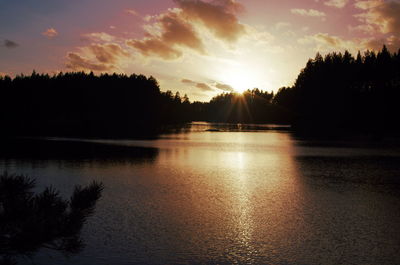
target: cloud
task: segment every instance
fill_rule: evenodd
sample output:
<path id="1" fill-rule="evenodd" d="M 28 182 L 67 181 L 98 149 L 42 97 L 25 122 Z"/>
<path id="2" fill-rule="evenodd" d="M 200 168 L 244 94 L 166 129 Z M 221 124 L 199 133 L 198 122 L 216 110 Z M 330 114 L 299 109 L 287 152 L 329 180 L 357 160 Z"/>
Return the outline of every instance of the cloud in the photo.
<path id="1" fill-rule="evenodd" d="M 314 45 L 315 50 L 321 52 L 325 52 L 342 51 L 347 50 L 354 54 L 358 51 L 373 50 L 381 50 L 384 44 L 386 43 L 389 49 L 393 49 L 394 51 L 394 46 L 400 44 L 400 39 L 394 37 L 390 39 L 381 38 L 381 39 L 375 37 L 367 38 L 356 38 L 348 40 L 342 38 L 338 36 L 330 35 L 326 33 L 316 33 L 318 34 L 306 36 L 300 39 L 298 39 L 298 43 L 305 45 Z"/>
<path id="2" fill-rule="evenodd" d="M 368 34 L 372 34 L 370 35 L 374 34 L 374 27 L 370 25 L 364 24 L 360 25 L 354 26 L 349 25 L 348 27 L 349 31 L 355 32 L 354 31 L 362 32 Z"/>
<path id="3" fill-rule="evenodd" d="M 199 22 L 215 35 L 214 36 L 222 40 L 230 43 L 235 42 L 241 37 L 246 34 L 245 26 L 239 22 L 237 14 L 244 10 L 244 7 L 239 3 L 234 0 L 216 0 L 211 2 L 207 2 L 199 0 L 175 0 L 175 2 L 183 12 L 183 15 L 189 20 Z"/>
<path id="4" fill-rule="evenodd" d="M 67 68 L 74 70 L 95 71 L 101 72 L 106 71 L 110 71 L 114 69 L 118 69 L 118 66 L 123 59 L 127 58 L 131 55 L 119 45 L 115 43 L 109 43 L 107 44 L 92 44 L 88 46 L 81 48 L 79 53 L 71 52 L 67 54 L 67 62 L 66 64 Z"/>
<path id="5" fill-rule="evenodd" d="M 200 34 L 199 25 L 213 34 L 216 38 L 228 43 L 233 43 L 246 34 L 246 26 L 240 23 L 236 15 L 244 10 L 243 6 L 234 0 L 216 0 L 209 2 L 198 0 L 174 0 L 178 7 L 161 14 L 153 16 L 146 16 L 144 20 L 149 23 L 144 26 L 146 33 L 145 39 L 132 39 L 125 42 L 130 46 L 138 50 L 142 55 L 158 57 L 167 60 L 173 60 L 179 58 L 183 55 L 183 49 L 190 49 L 200 54 L 204 55 L 208 54 Z"/>
<path id="6" fill-rule="evenodd" d="M 386 46 L 390 51 L 397 52 L 400 46 L 400 38 L 392 35 L 387 38 L 381 38 L 379 39 L 375 38 L 371 38 L 365 39 L 363 43 L 366 48 L 367 46 L 367 49 L 378 51 L 382 49 L 383 45 L 387 45 Z"/>
<path id="7" fill-rule="evenodd" d="M 229 48 L 233 48 L 233 44 L 243 37 L 247 40 L 255 40 L 260 43 L 264 44 L 269 42 L 273 39 L 272 35 L 266 32 L 262 32 L 248 25 L 239 23 L 238 14 L 244 11 L 244 7 L 235 0 L 215 0 L 211 1 L 197 0 L 174 0 L 177 6 L 176 8 L 172 8 L 165 12 L 157 15 L 145 16 L 144 20 L 147 24 L 142 27 L 145 29 L 145 37 L 141 39 L 131 39 L 126 41 L 126 44 L 136 49 L 141 54 L 146 57 L 156 57 L 166 60 L 175 60 L 183 56 L 186 50 L 191 50 L 196 52 L 201 55 L 208 55 L 204 40 L 206 39 L 208 33 L 212 34 L 216 39 L 230 45 Z"/>
<path id="8" fill-rule="evenodd" d="M 349 0 L 330 0 L 325 2 L 324 3 L 324 4 L 331 7 L 342 8 L 346 6 Z"/>
<path id="9" fill-rule="evenodd" d="M 180 11 L 174 10 L 169 10 L 169 11 L 153 18 L 155 20 L 154 24 L 146 25 L 147 37 L 141 40 L 133 39 L 127 41 L 127 45 L 135 48 L 145 56 L 156 56 L 166 60 L 171 60 L 179 58 L 183 55 L 181 48 L 191 49 L 201 54 L 206 54 L 206 50 L 202 41 L 193 27 L 189 22 L 181 18 Z"/>
<path id="10" fill-rule="evenodd" d="M 68 53 L 66 67 L 69 69 L 76 71 L 82 71 L 80 70 L 86 71 L 88 70 L 93 71 L 97 71 L 101 72 L 105 71 L 109 71 L 113 69 L 113 67 L 103 63 L 94 63 L 89 60 L 89 59 L 85 58 L 80 55 L 76 53 L 70 52 L 72 53 Z"/>
<path id="11" fill-rule="evenodd" d="M 400 37 L 400 2 L 398 1 L 368 0 L 370 1 L 357 1 L 354 6 L 359 9 L 363 10 L 363 12 L 354 16 L 359 19 L 358 20 L 364 24 L 360 25 L 362 26 L 370 31 L 374 31 L 379 32 L 385 34 L 391 34 L 395 36 Z"/>
<path id="12" fill-rule="evenodd" d="M 15 48 L 19 46 L 20 45 L 15 42 L 7 39 L 6 38 L 3 42 L 2 46 L 3 46 L 7 48 L 11 48 L 9 49 Z"/>
<path id="13" fill-rule="evenodd" d="M 182 79 L 181 82 L 185 84 L 187 84 L 191 86 L 196 86 L 194 87 L 198 88 L 203 91 L 214 91 L 214 89 L 205 83 L 201 83 L 197 82 L 187 79 Z"/>
<path id="14" fill-rule="evenodd" d="M 156 56 L 166 60 L 172 60 L 180 58 L 183 54 L 180 50 L 173 48 L 161 40 L 160 39 L 152 38 L 147 38 L 149 39 L 139 40 L 131 40 L 127 41 L 127 45 L 131 46 L 137 49 L 142 55 L 147 56 Z"/>
<path id="15" fill-rule="evenodd" d="M 246 32 L 248 33 L 244 39 L 251 41 L 252 43 L 256 43 L 258 45 L 262 45 L 264 46 L 271 43 L 274 39 L 275 41 L 275 36 L 268 32 L 261 29 L 257 29 L 257 28 L 246 25 Z"/>
<path id="16" fill-rule="evenodd" d="M 115 40 L 116 38 L 113 36 L 107 33 L 103 32 L 96 32 L 92 33 L 84 34 L 82 36 L 84 37 L 83 40 L 90 39 L 88 40 L 99 42 L 97 41 L 106 42 L 111 42 Z"/>
<path id="17" fill-rule="evenodd" d="M 174 0 L 177 6 L 158 14 L 143 17 L 144 36 L 127 38 L 123 35 L 111 34 L 104 32 L 94 32 L 82 35 L 83 39 L 92 43 L 83 47 L 77 47 L 77 51 L 71 51 L 67 56 L 67 66 L 71 69 L 81 69 L 97 71 L 110 71 L 110 69 L 125 69 L 129 62 L 125 57 L 136 56 L 162 59 L 166 61 L 177 60 L 187 53 L 191 54 L 208 55 L 206 44 L 211 35 L 213 42 L 209 47 L 215 48 L 215 44 L 219 45 L 223 44 L 233 45 L 242 37 L 241 41 L 259 44 L 269 44 L 274 38 L 271 34 L 239 22 L 238 16 L 245 8 L 234 0 Z M 217 90 L 213 84 L 196 82 L 193 86 L 205 91 Z M 128 9 L 124 11 L 134 15 L 138 12 Z M 232 88 L 225 87 L 222 89 L 232 90 Z M 128 55 L 128 49 L 133 55 Z"/>
<path id="18" fill-rule="evenodd" d="M 356 42 L 351 40 L 345 40 L 340 37 L 332 35 L 325 33 L 316 33 L 318 34 L 306 36 L 300 39 L 298 39 L 298 43 L 305 45 L 314 45 L 316 50 L 320 52 L 327 52 L 341 50 L 347 50 L 354 51 L 358 49 L 362 49 L 366 47 L 362 46 L 361 48 L 360 42 Z"/>
<path id="19" fill-rule="evenodd" d="M 342 41 L 339 37 L 328 35 L 330 34 L 324 33 L 318 33 L 314 35 L 307 36 L 299 40 L 300 43 L 303 44 L 309 43 L 311 41 L 315 41 L 321 43 L 327 44 L 330 46 L 339 47 L 342 42 Z"/>
<path id="20" fill-rule="evenodd" d="M 368 0 L 364 1 L 358 0 L 358 1 L 356 0 L 355 4 L 353 5 L 357 8 L 366 10 L 367 9 L 373 8 L 381 4 L 381 1 L 379 0 Z"/>
<path id="21" fill-rule="evenodd" d="M 292 9 L 290 10 L 292 14 L 301 15 L 299 16 L 314 17 L 319 18 L 323 20 L 325 20 L 326 15 L 324 12 L 313 9 Z"/>
<path id="22" fill-rule="evenodd" d="M 188 79 L 182 79 L 181 82 L 185 84 L 199 88 L 203 91 L 215 91 L 210 85 L 203 83 L 196 82 Z M 213 84 L 213 86 L 220 90 L 228 92 L 232 92 L 235 90 L 229 85 L 217 82 Z"/>
<path id="23" fill-rule="evenodd" d="M 187 79 L 182 79 L 181 82 L 185 84 L 193 85 L 197 84 L 197 83 L 191 80 Z"/>
<path id="24" fill-rule="evenodd" d="M 46 36 L 48 38 L 53 38 L 58 35 L 58 34 L 57 30 L 53 28 L 50 28 L 46 30 L 47 31 L 42 32 L 42 35 Z"/>
<path id="25" fill-rule="evenodd" d="M 193 28 L 188 22 L 181 19 L 178 13 L 169 12 L 171 13 L 160 16 L 159 21 L 161 24 L 163 31 L 163 33 L 161 37 L 163 41 L 167 43 L 172 44 L 183 46 L 193 49 L 201 53 L 205 54 L 205 50 L 204 45 L 198 35 Z"/>
<path id="26" fill-rule="evenodd" d="M 276 23 L 274 27 L 276 30 L 280 30 L 289 28 L 292 25 L 288 22 L 280 22 Z"/>
<path id="27" fill-rule="evenodd" d="M 99 62 L 111 64 L 115 63 L 122 57 L 128 57 L 129 55 L 130 54 L 126 51 L 122 49 L 120 45 L 113 43 L 109 43 L 111 44 L 93 44 L 88 47 L 88 48 L 91 52 L 96 58 Z"/>
<path id="28" fill-rule="evenodd" d="M 233 87 L 232 87 L 229 85 L 220 83 L 216 83 L 215 86 L 217 88 L 221 90 L 229 92 L 233 92 L 234 91 Z"/>
<path id="29" fill-rule="evenodd" d="M 213 89 L 208 85 L 204 83 L 198 83 L 197 82 L 196 87 L 199 88 L 204 91 L 214 91 L 214 89 Z"/>
<path id="30" fill-rule="evenodd" d="M 136 10 L 132 9 L 126 9 L 125 12 L 131 15 L 136 16 L 140 16 L 138 12 Z"/>

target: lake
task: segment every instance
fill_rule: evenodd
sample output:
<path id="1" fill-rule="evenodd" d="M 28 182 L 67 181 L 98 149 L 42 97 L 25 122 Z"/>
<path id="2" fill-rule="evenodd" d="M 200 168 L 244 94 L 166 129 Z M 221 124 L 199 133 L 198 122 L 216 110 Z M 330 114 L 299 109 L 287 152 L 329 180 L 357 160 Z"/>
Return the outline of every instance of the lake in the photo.
<path id="1" fill-rule="evenodd" d="M 86 184 L 94 180 L 103 182 L 105 189 L 94 214 L 83 228 L 83 238 L 87 247 L 80 254 L 67 258 L 57 253 L 45 250 L 37 254 L 33 260 L 38 264 L 285 264 L 400 264 L 400 145 L 389 142 L 305 140 L 298 137 L 278 126 L 236 126 L 220 124 L 194 123 L 184 128 L 147 140 L 123 140 L 47 139 L 24 150 L 3 151 L 0 161 L 0 170 L 6 170 L 10 173 L 22 173 L 36 178 L 39 190 L 49 185 L 59 189 L 64 196 L 69 196 L 75 184 Z M 20 259 L 18 264 L 32 264 L 29 259 Z"/>

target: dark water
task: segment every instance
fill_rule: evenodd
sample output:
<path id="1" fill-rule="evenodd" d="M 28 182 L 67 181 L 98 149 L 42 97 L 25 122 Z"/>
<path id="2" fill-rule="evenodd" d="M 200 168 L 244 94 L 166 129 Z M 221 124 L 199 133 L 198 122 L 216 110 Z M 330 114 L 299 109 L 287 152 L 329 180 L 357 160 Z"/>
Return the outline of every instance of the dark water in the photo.
<path id="1" fill-rule="evenodd" d="M 197 123 L 185 130 L 163 136 L 155 140 L 131 141 L 95 141 L 95 148 L 84 141 L 52 141 L 32 147 L 27 151 L 11 151 L 0 159 L 0 170 L 35 176 L 40 187 L 52 185 L 66 196 L 70 194 L 75 184 L 86 184 L 93 180 L 103 181 L 105 190 L 94 215 L 84 227 L 85 250 L 78 255 L 66 258 L 54 252 L 42 251 L 34 257 L 35 264 L 273 264 L 400 264 L 400 149 L 390 143 L 328 142 L 295 139 L 289 132 L 265 130 L 247 127 L 245 131 L 219 125 L 217 131 L 206 131 L 210 125 Z M 29 260 L 22 259 L 20 264 L 32 264 Z"/>

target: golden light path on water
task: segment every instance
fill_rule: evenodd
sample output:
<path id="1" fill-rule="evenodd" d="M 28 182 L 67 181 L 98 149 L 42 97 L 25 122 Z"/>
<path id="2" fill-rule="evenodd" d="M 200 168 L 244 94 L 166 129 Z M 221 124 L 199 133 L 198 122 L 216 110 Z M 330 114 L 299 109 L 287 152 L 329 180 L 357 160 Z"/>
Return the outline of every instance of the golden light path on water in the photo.
<path id="1" fill-rule="evenodd" d="M 173 156 L 173 160 L 181 161 L 183 170 L 194 171 L 194 175 L 198 175 L 197 171 L 206 171 L 207 175 L 204 180 L 191 187 L 202 194 L 192 203 L 203 205 L 205 209 L 200 209 L 200 216 L 205 224 L 214 223 L 212 230 L 217 231 L 215 237 L 224 239 L 225 243 L 219 242 L 216 247 L 229 247 L 221 252 L 226 254 L 232 262 L 238 260 L 245 262 L 256 262 L 257 257 L 261 257 L 277 248 L 277 245 L 259 245 L 260 237 L 264 232 L 269 240 L 281 241 L 295 230 L 290 224 L 291 214 L 299 215 L 302 184 L 298 183 L 297 172 L 291 152 L 291 143 L 286 134 L 270 133 L 266 139 L 264 135 L 249 132 L 245 134 L 238 132 L 210 133 L 193 133 L 185 136 L 185 144 L 191 146 L 188 150 L 181 152 L 179 142 L 172 135 L 168 146 L 175 146 L 176 152 Z M 191 217 L 199 215 L 193 209 L 189 209 Z M 159 161 L 170 160 L 161 153 Z M 218 222 L 209 219 L 213 219 L 215 215 L 225 215 L 217 218 Z M 162 139 L 164 145 L 167 139 Z M 218 201 L 214 200 L 217 195 Z M 208 142 L 213 144 L 208 146 Z"/>
<path id="2" fill-rule="evenodd" d="M 287 205 L 288 210 L 292 207 L 296 208 L 296 212 L 292 214 L 299 214 L 296 204 L 298 199 L 300 186 L 296 183 L 296 170 L 294 167 L 290 152 L 283 155 L 279 152 L 271 152 L 267 157 L 263 157 L 265 163 L 263 163 L 264 173 L 256 173 L 251 169 L 257 161 L 254 157 L 254 153 L 245 151 L 248 147 L 239 134 L 235 135 L 233 134 L 231 139 L 225 138 L 226 141 L 231 141 L 237 144 L 237 151 L 226 153 L 221 163 L 229 167 L 231 172 L 230 177 L 226 180 L 232 182 L 232 190 L 227 192 L 231 192 L 235 201 L 232 214 L 233 220 L 236 224 L 237 234 L 236 238 L 238 246 L 230 254 L 243 262 L 254 263 L 256 262 L 255 258 L 265 255 L 265 253 L 258 244 L 253 243 L 258 241 L 259 231 L 259 227 L 270 224 L 274 224 L 283 227 L 290 216 L 286 215 L 281 215 L 283 209 L 281 203 L 269 204 L 268 210 L 269 216 L 261 217 L 257 215 L 259 200 L 257 190 L 263 187 L 267 187 L 269 193 L 277 194 L 276 200 L 287 201 L 292 205 Z M 276 147 L 281 142 L 280 135 L 270 135 L 280 137 L 269 137 L 262 145 L 266 143 Z M 279 238 L 289 236 L 290 231 L 283 230 L 283 234 L 278 235 L 276 229 L 275 236 Z M 286 169 L 285 174 L 276 174 L 278 169 Z M 293 190 L 294 186 L 297 191 Z M 271 252 L 270 248 L 267 252 Z M 286 146 L 283 148 L 290 148 Z"/>

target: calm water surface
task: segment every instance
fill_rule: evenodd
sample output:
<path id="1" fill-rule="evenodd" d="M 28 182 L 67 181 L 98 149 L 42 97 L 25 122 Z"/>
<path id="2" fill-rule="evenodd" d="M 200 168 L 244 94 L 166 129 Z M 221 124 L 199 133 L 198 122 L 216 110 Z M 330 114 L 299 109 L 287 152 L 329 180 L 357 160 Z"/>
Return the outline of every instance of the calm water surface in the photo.
<path id="1" fill-rule="evenodd" d="M 115 154 L 71 157 L 50 154 L 35 157 L 0 158 L 0 169 L 15 173 L 23 173 L 35 177 L 41 189 L 48 184 L 60 189 L 66 197 L 71 193 L 75 184 L 86 184 L 93 180 L 102 181 L 105 186 L 103 196 L 97 207 L 95 216 L 91 217 L 84 228 L 83 237 L 87 247 L 79 255 L 66 258 L 54 252 L 41 251 L 34 260 L 38 264 L 270 264 L 400 264 L 400 198 L 398 190 L 400 182 L 400 149 L 390 145 L 318 142 L 296 139 L 288 132 L 266 130 L 254 131 L 233 131 L 229 127 L 219 126 L 220 132 L 208 131 L 210 124 L 195 123 L 188 129 L 165 135 L 156 140 L 126 141 L 96 140 L 96 144 L 128 148 L 122 156 Z M 31 264 L 30 260 L 21 260 L 20 264 Z"/>

